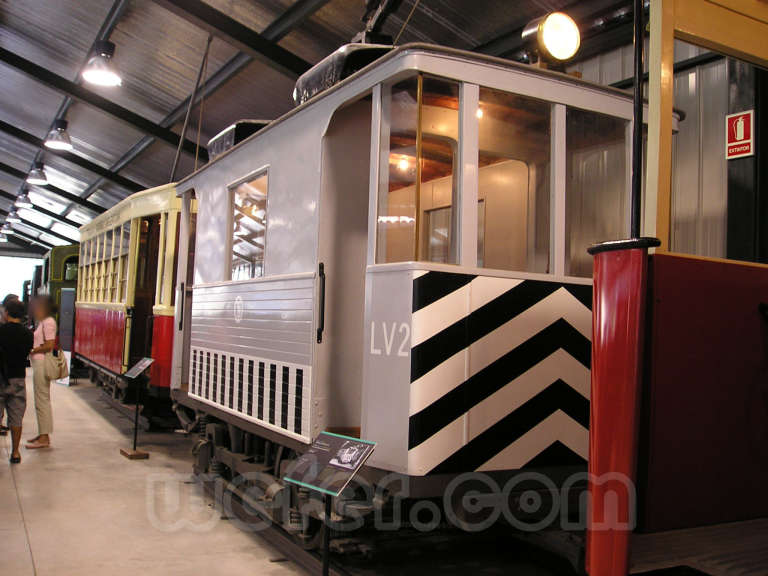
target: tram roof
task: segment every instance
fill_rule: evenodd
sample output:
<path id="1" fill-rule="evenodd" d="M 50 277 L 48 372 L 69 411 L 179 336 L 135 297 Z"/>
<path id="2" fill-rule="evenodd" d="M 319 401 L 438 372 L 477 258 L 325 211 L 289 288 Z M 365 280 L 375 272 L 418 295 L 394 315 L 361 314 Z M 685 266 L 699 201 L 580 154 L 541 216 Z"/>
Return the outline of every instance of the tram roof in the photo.
<path id="1" fill-rule="evenodd" d="M 378 68 L 383 68 L 389 63 L 410 55 L 435 55 L 460 61 L 466 65 L 488 65 L 524 74 L 533 77 L 552 79 L 593 91 L 601 92 L 628 101 L 632 101 L 632 94 L 624 90 L 583 80 L 577 76 L 489 55 L 437 45 L 421 43 L 410 43 L 395 48 L 358 71 L 329 88 L 317 94 L 305 102 L 282 115 L 254 134 L 250 136 L 190 174 L 178 181 L 179 191 L 183 192 L 183 184 L 230 154 L 281 123 L 339 92 L 347 89 L 359 79 L 368 75 Z M 349 92 L 350 99 L 368 92 L 374 84 L 386 79 L 372 77 L 371 82 Z M 393 67 L 387 77 L 396 77 L 409 71 L 418 72 L 419 68 L 409 68 L 407 62 L 401 67 Z M 459 73 L 453 76 L 461 81 Z"/>

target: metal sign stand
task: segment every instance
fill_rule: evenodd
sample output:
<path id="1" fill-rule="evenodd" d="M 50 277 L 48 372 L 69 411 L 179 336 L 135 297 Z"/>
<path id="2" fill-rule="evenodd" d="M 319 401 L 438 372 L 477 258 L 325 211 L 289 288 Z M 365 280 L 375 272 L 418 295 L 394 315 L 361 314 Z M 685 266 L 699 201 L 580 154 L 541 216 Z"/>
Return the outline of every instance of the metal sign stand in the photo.
<path id="1" fill-rule="evenodd" d="M 137 388 L 137 394 L 134 414 L 133 447 L 130 451 L 121 447 L 120 454 L 130 460 L 143 460 L 149 458 L 149 453 L 141 450 L 137 449 L 138 432 L 139 424 L 139 416 L 142 400 L 142 393 L 143 389 L 147 384 L 149 379 L 144 373 L 153 362 L 153 358 L 143 358 L 122 376 L 124 379 L 133 381 Z"/>
<path id="2" fill-rule="evenodd" d="M 328 432 L 321 432 L 310 448 L 300 456 L 292 470 L 288 472 L 284 478 L 286 482 L 295 484 L 324 495 L 325 508 L 323 534 L 322 569 L 323 576 L 328 576 L 330 569 L 330 556 L 331 522 L 333 498 L 339 496 L 363 465 L 375 448 L 375 442 Z"/>
<path id="3" fill-rule="evenodd" d="M 330 523 L 332 511 L 332 505 L 333 497 L 330 495 L 325 495 L 325 517 L 323 542 L 322 565 L 322 576 L 329 576 L 330 564 L 330 544 L 331 532 Z"/>

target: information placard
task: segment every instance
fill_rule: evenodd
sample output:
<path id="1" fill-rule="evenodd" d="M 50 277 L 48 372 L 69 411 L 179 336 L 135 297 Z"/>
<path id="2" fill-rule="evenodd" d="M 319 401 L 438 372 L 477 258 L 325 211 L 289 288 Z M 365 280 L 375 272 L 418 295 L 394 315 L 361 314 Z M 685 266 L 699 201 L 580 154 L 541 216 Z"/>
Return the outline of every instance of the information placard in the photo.
<path id="1" fill-rule="evenodd" d="M 300 456 L 296 463 L 286 475 L 283 480 L 335 497 L 339 495 L 362 466 L 374 450 L 375 442 L 369 441 L 328 432 L 322 432 L 308 450 Z"/>
<path id="2" fill-rule="evenodd" d="M 145 357 L 140 360 L 123 375 L 126 378 L 130 379 L 134 379 L 143 373 L 154 361 L 154 359 L 149 357 Z"/>

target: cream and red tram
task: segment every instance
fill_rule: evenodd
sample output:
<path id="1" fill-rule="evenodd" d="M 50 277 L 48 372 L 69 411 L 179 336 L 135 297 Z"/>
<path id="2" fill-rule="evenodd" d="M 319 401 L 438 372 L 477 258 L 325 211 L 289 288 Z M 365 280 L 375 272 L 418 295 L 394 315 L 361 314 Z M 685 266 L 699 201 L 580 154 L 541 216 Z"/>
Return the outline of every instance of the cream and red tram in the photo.
<path id="1" fill-rule="evenodd" d="M 80 228 L 81 237 L 76 312 L 75 357 L 92 368 L 92 376 L 104 385 L 115 398 L 131 400 L 119 376 L 141 357 L 150 356 L 155 360 L 150 373 L 150 406 L 158 415 L 170 408 L 169 395 L 175 293 L 173 287 L 175 281 L 180 203 L 173 183 L 134 194 Z"/>
<path id="2" fill-rule="evenodd" d="M 255 462 L 279 482 L 286 465 L 324 430 L 355 435 L 378 443 L 362 475 L 396 472 L 409 478 L 411 490 L 437 494 L 442 480 L 472 470 L 500 473 L 539 468 L 585 469 L 588 452 L 592 262 L 585 248 L 596 240 L 626 237 L 629 219 L 632 100 L 628 94 L 563 75 L 481 55 L 424 45 L 409 45 L 395 49 L 316 96 L 310 82 L 300 80 L 294 97 L 306 101 L 176 185 L 182 202 L 177 298 L 185 301 L 176 311 L 172 397 L 208 420 L 204 449 L 198 451 L 197 470 L 230 468 L 233 475 Z M 347 47 L 325 62 L 340 71 Z M 293 508 L 303 496 L 284 487 L 292 496 L 282 502 Z M 190 227 L 192 201 L 198 206 L 196 233 Z"/>

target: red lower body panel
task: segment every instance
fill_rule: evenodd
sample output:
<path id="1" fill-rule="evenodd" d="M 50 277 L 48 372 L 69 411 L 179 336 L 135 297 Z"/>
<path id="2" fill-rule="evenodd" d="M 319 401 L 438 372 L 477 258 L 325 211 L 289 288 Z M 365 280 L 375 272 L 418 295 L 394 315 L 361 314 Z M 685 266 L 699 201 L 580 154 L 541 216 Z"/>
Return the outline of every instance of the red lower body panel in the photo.
<path id="1" fill-rule="evenodd" d="M 170 387 L 173 341 L 174 320 L 173 316 L 154 316 L 153 321 L 152 350 L 152 357 L 154 361 L 151 368 L 151 382 L 152 386 L 161 387 Z"/>
<path id="2" fill-rule="evenodd" d="M 768 516 L 768 362 L 768 320 L 761 311 L 761 303 L 768 302 L 768 268 L 738 262 L 714 261 L 658 253 L 651 258 L 650 271 L 651 306 L 650 322 L 651 345 L 647 355 L 647 389 L 641 454 L 645 455 L 639 468 L 639 489 L 643 504 L 639 516 L 641 527 L 647 531 L 659 531 L 738 521 Z"/>
<path id="3" fill-rule="evenodd" d="M 76 309 L 75 352 L 93 362 L 115 373 L 121 373 L 125 338 L 125 315 L 123 311 L 118 310 L 87 308 Z"/>

